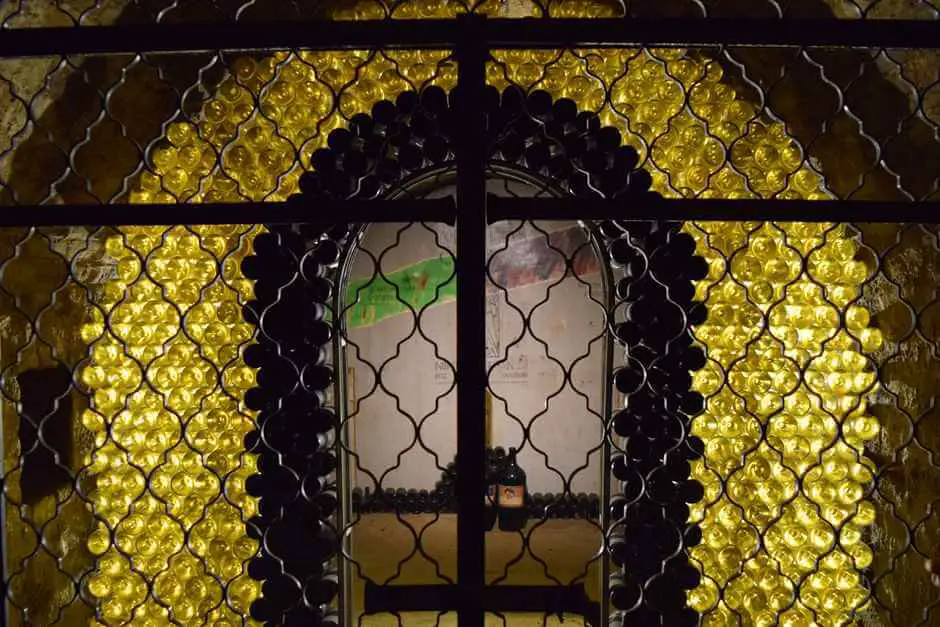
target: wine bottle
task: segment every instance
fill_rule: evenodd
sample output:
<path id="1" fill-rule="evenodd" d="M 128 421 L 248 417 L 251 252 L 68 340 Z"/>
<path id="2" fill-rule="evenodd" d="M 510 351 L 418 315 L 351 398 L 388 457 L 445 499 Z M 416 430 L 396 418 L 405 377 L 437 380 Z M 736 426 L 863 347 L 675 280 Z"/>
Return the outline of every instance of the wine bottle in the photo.
<path id="1" fill-rule="evenodd" d="M 290 259 L 284 256 L 278 255 L 249 255 L 244 258 L 241 264 L 242 272 L 247 278 L 256 280 L 265 279 L 277 282 L 280 284 L 285 283 L 289 280 L 295 269 L 292 265 Z"/>
<path id="2" fill-rule="evenodd" d="M 333 382 L 333 374 L 332 370 L 329 366 L 315 365 L 307 365 L 301 373 L 301 380 L 304 386 L 308 390 L 326 390 Z M 286 374 L 284 378 L 289 380 Z M 296 381 L 296 374 L 294 376 Z"/>
<path id="3" fill-rule="evenodd" d="M 313 457 L 310 462 L 309 467 L 311 471 L 319 475 L 327 475 L 333 472 L 337 466 L 337 459 L 335 454 L 331 451 L 318 451 Z"/>
<path id="4" fill-rule="evenodd" d="M 600 502 L 599 498 L 597 494 L 592 493 L 588 498 L 588 517 L 593 520 L 598 520 L 600 517 Z"/>
<path id="5" fill-rule="evenodd" d="M 544 518 L 545 498 L 541 493 L 534 493 L 531 500 L 532 502 L 531 513 L 534 518 Z"/>
<path id="6" fill-rule="evenodd" d="M 632 171 L 638 163 L 639 159 L 639 153 L 631 146 L 619 146 L 614 152 L 614 168 L 619 170 Z"/>
<path id="7" fill-rule="evenodd" d="M 432 507 L 430 501 L 430 495 L 427 489 L 423 489 L 419 491 L 418 496 L 417 507 L 420 513 L 431 513 Z"/>
<path id="8" fill-rule="evenodd" d="M 626 513 L 627 507 L 630 501 L 622 495 L 615 495 L 611 500 L 608 506 L 609 508 L 609 515 L 612 522 L 615 522 L 623 519 Z"/>
<path id="9" fill-rule="evenodd" d="M 589 518 L 589 496 L 585 493 L 581 492 L 576 495 L 576 508 L 574 517 L 579 518 Z"/>
<path id="10" fill-rule="evenodd" d="M 362 138 L 370 135 L 374 126 L 374 121 L 367 113 L 356 113 L 350 120 L 348 127 L 351 132 L 357 137 Z"/>
<path id="11" fill-rule="evenodd" d="M 496 477 L 491 473 L 487 473 L 486 486 L 486 495 L 485 500 L 486 510 L 483 517 L 483 522 L 487 531 L 491 531 L 496 525 L 497 512 L 496 505 Z"/>
<path id="12" fill-rule="evenodd" d="M 406 509 L 410 514 L 420 514 L 421 512 L 419 501 L 419 494 L 417 489 L 412 488 L 407 491 L 405 499 Z"/>
<path id="13" fill-rule="evenodd" d="M 610 604 L 615 608 L 619 610 L 631 610 L 641 598 L 641 591 L 638 583 L 628 576 L 613 575 L 610 579 Z"/>
<path id="14" fill-rule="evenodd" d="M 330 489 L 324 490 L 317 494 L 314 499 L 314 504 L 316 507 L 318 518 L 325 520 L 332 516 L 335 512 L 339 503 L 338 495 L 334 487 L 331 486 Z"/>
<path id="15" fill-rule="evenodd" d="M 282 573 L 281 565 L 275 558 L 268 556 L 260 556 L 250 560 L 247 567 L 249 576 L 257 581 L 261 581 L 276 577 Z"/>
<path id="16" fill-rule="evenodd" d="M 311 155 L 311 164 L 314 170 L 322 175 L 332 173 L 336 171 L 336 162 L 337 156 L 334 151 L 324 148 L 320 148 Z"/>
<path id="17" fill-rule="evenodd" d="M 517 531 L 524 528 L 527 516 L 526 505 L 526 474 L 517 464 L 515 448 L 510 448 L 508 460 L 499 477 L 498 486 L 499 528 L 504 531 Z"/>
<path id="18" fill-rule="evenodd" d="M 615 532 L 610 538 L 608 544 L 608 549 L 612 562 L 618 567 L 624 567 L 630 565 L 631 559 L 634 555 L 631 544 L 622 532 Z"/>
<path id="19" fill-rule="evenodd" d="M 646 373 L 642 365 L 636 359 L 627 358 L 625 365 L 614 372 L 614 381 L 615 385 L 620 392 L 624 394 L 631 394 L 637 391 L 643 384 L 645 379 Z"/>
<path id="20" fill-rule="evenodd" d="M 426 155 L 429 160 L 434 163 L 438 163 L 442 162 L 448 157 L 450 150 L 448 143 L 442 136 L 432 136 L 425 140 L 423 148 Z"/>
<path id="21" fill-rule="evenodd" d="M 498 513 L 496 503 L 496 499 L 498 475 L 495 464 L 487 464 L 486 473 L 486 484 L 485 505 L 484 524 L 487 531 L 492 530 L 495 526 Z"/>
<path id="22" fill-rule="evenodd" d="M 498 148 L 504 160 L 510 162 L 518 162 L 522 157 L 526 147 L 523 138 L 514 132 L 510 132 L 498 142 Z"/>
<path id="23" fill-rule="evenodd" d="M 415 146 L 409 144 L 398 149 L 398 158 L 400 163 L 405 170 L 412 171 L 421 167 L 424 156 L 420 149 Z"/>
<path id="24" fill-rule="evenodd" d="M 333 336 L 333 328 L 330 323 L 322 320 L 317 320 L 309 325 L 305 330 L 306 340 L 315 346 L 319 346 L 328 343 Z"/>
<path id="25" fill-rule="evenodd" d="M 533 117 L 540 118 L 545 117 L 550 111 L 552 104 L 552 97 L 546 90 L 539 89 L 531 92 L 527 99 L 526 106 L 528 114 Z"/>
<path id="26" fill-rule="evenodd" d="M 370 174 L 360 178 L 358 185 L 359 185 L 356 197 L 364 200 L 368 200 L 376 198 L 381 190 L 382 185 L 380 180 L 375 176 Z"/>
<path id="27" fill-rule="evenodd" d="M 668 572 L 667 574 L 661 574 L 652 579 L 646 586 L 646 597 L 649 601 L 650 605 L 656 609 L 663 611 L 682 607 L 684 603 L 684 591 L 676 583 Z"/>
<path id="28" fill-rule="evenodd" d="M 525 152 L 526 167 L 535 172 L 540 172 L 547 164 L 550 157 L 550 153 L 548 147 L 542 143 L 536 143 L 528 147 Z"/>
<path id="29" fill-rule="evenodd" d="M 390 100 L 380 100 L 372 106 L 372 117 L 376 125 L 386 125 L 390 124 L 394 121 L 397 114 L 397 108 Z"/>
<path id="30" fill-rule="evenodd" d="M 683 545 L 686 549 L 695 547 L 702 543 L 703 535 L 700 525 L 694 524 L 696 525 L 690 525 L 685 531 L 683 537 Z"/>
<path id="31" fill-rule="evenodd" d="M 422 90 L 420 96 L 420 104 L 423 109 L 429 113 L 436 116 L 444 113 L 448 106 L 448 102 L 447 93 L 441 88 L 437 86 L 429 86 Z"/>
<path id="32" fill-rule="evenodd" d="M 667 624 L 673 627 L 696 627 L 699 623 L 699 616 L 697 612 L 691 608 L 686 607 L 680 608 L 672 608 L 663 614 L 663 624 Z"/>
<path id="33" fill-rule="evenodd" d="M 339 590 L 338 573 L 334 571 L 328 573 L 321 578 L 312 578 L 305 583 L 304 590 L 304 598 L 308 605 L 312 607 L 317 607 L 332 602 Z"/>

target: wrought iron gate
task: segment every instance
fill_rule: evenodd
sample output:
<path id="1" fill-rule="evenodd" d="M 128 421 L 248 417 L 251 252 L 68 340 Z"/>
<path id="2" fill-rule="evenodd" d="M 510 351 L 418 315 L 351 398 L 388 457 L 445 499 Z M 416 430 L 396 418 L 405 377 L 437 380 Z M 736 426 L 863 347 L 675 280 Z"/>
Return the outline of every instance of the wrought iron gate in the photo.
<path id="1" fill-rule="evenodd" d="M 172 38 L 153 26 L 2 31 L 0 57 L 91 54 L 298 47 L 305 51 L 239 57 L 228 74 L 208 78 L 223 52 L 180 72 L 221 97 L 174 85 L 180 111 L 203 106 L 206 125 L 160 123 L 168 143 L 146 151 L 156 174 L 134 170 L 145 211 L 135 204 L 40 206 L 90 161 L 75 147 L 65 155 L 66 173 L 44 198 L 3 185 L 16 207 L 5 208 L 0 300 L 13 328 L 0 346 L 3 403 L 18 417 L 16 433 L 4 424 L 2 518 L 4 609 L 9 624 L 93 620 L 100 624 L 177 623 L 351 624 L 352 530 L 362 508 L 456 510 L 457 579 L 445 586 L 366 586 L 366 611 L 456 611 L 461 626 L 483 625 L 485 614 L 535 611 L 578 614 L 594 625 L 755 624 L 846 624 L 876 605 L 892 618 L 897 555 L 930 557 L 911 537 L 930 531 L 932 506 L 914 523 L 878 488 L 912 442 L 930 441 L 923 389 L 908 399 L 889 385 L 895 414 L 871 410 L 879 382 L 897 375 L 865 303 L 892 288 L 913 315 L 912 327 L 885 329 L 899 345 L 916 336 L 932 351 L 932 269 L 898 280 L 896 250 L 926 260 L 936 245 L 932 210 L 940 179 L 929 167 L 902 200 L 850 198 L 876 166 L 831 193 L 825 173 L 763 104 L 757 110 L 734 90 L 766 94 L 777 82 L 749 75 L 761 53 L 793 49 L 803 72 L 823 67 L 806 50 L 828 54 L 855 47 L 936 49 L 940 36 L 933 22 L 805 21 L 795 30 L 782 20 L 508 20 L 470 12 L 455 19 L 174 27 Z M 495 586 L 485 573 L 486 391 L 492 389 L 486 337 L 487 282 L 494 282 L 486 229 L 495 222 L 579 221 L 599 258 L 607 285 L 602 336 L 624 349 L 607 357 L 599 506 L 581 510 L 601 534 L 599 599 L 575 585 Z M 420 223 L 455 226 L 457 446 L 451 492 L 440 488 L 426 505 L 385 495 L 354 502 L 345 361 L 348 263 L 366 224 Z M 352 92 L 376 56 L 402 88 L 361 97 Z M 873 522 L 891 510 L 905 548 L 875 557 Z M 453 197 L 416 198 L 408 186 L 442 172 L 453 176 Z M 548 192 L 526 197 L 488 193 L 487 181 L 514 178 Z M 542 521 L 578 502 L 567 479 L 563 494 L 532 510 Z M 344 79 L 343 58 L 321 72 L 311 53 L 344 50 L 358 63 Z M 53 278 L 48 301 L 29 294 L 30 262 Z M 525 50 L 561 50 L 538 58 L 550 69 L 531 82 Z M 110 108 L 115 87 L 97 86 L 87 67 L 76 75 Z M 748 67 L 729 54 L 728 45 L 757 46 Z M 724 83 L 708 48 L 739 70 Z M 386 55 L 430 49 L 436 53 L 409 64 Z M 93 200 L 107 185 L 87 181 L 74 197 Z M 917 91 L 918 119 L 938 80 Z M 840 75 L 839 107 L 856 80 Z M 620 51 L 614 61 L 574 46 Z M 287 106 L 297 91 L 307 99 L 299 113 Z M 154 66 L 159 77 L 175 62 L 169 55 Z M 582 64 L 585 71 L 571 79 L 565 64 Z M 325 141 L 310 149 L 310 124 Z M 39 603 L 28 588 L 46 579 Z M 129 173 L 110 198 L 127 193 Z M 119 122 L 116 137 L 138 132 Z M 71 551 L 80 536 L 89 554 Z M 80 302 L 81 316 L 61 303 Z M 611 110 L 629 121 L 618 128 Z"/>

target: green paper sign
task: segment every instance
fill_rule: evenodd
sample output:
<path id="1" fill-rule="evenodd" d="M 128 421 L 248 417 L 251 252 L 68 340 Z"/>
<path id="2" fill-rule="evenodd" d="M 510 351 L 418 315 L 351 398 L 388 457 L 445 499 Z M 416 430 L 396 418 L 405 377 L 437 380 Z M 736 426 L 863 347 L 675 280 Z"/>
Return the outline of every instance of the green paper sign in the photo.
<path id="1" fill-rule="evenodd" d="M 347 328 L 365 327 L 375 324 L 389 317 L 413 311 L 417 314 L 425 306 L 442 304 L 456 299 L 456 281 L 454 275 L 454 259 L 447 254 L 438 258 L 426 260 L 393 273 L 351 280 L 347 283 L 346 314 Z"/>

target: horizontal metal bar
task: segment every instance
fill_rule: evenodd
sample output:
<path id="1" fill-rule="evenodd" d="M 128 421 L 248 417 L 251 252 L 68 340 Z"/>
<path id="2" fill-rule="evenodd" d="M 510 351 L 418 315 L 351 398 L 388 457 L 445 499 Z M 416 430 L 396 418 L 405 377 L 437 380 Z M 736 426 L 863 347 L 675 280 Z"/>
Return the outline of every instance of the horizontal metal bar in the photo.
<path id="1" fill-rule="evenodd" d="M 892 20 L 697 18 L 676 19 L 547 19 L 527 21 L 524 29 L 520 20 L 502 19 L 488 21 L 488 42 L 492 48 L 515 47 L 619 46 L 626 45 L 664 46 L 736 45 L 759 46 L 848 46 L 910 48 L 940 48 L 940 21 Z"/>
<path id="2" fill-rule="evenodd" d="M 787 46 L 852 46 L 906 48 L 940 48 L 940 20 L 752 19 L 708 18 L 638 19 L 516 19 L 498 18 L 485 20 L 480 29 L 481 43 L 490 48 L 533 48 L 581 46 L 686 46 L 709 45 Z M 460 19 L 433 20 L 386 20 L 253 24 L 170 24 L 11 29 L 0 30 L 0 57 L 86 54 L 306 48 L 323 50 L 361 48 L 453 48 L 460 39 L 462 28 Z"/>
<path id="3" fill-rule="evenodd" d="M 370 201 L 364 200 L 331 201 L 321 200 L 305 200 L 298 202 L 164 204 L 53 205 L 0 207 L 0 227 L 57 226 L 140 226 L 234 224 L 344 223 L 439 222 L 454 225 L 456 218 L 456 206 L 452 197 L 439 199 Z"/>
<path id="4" fill-rule="evenodd" d="M 929 223 L 940 222 L 940 202 L 888 202 L 857 200 L 831 200 L 821 201 L 766 199 L 626 199 L 607 200 L 600 198 L 508 198 L 491 196 L 487 203 L 489 224 L 503 220 L 673 220 L 680 221 L 691 220 L 835 222 L 886 223 Z"/>
<path id="5" fill-rule="evenodd" d="M 308 201 L 300 204 L 276 202 L 264 203 L 55 205 L 0 207 L 0 227 L 149 225 L 202 224 L 368 223 L 433 222 L 455 225 L 456 207 L 453 198 L 415 200 L 345 201 Z M 503 220 L 696 220 L 902 223 L 940 223 L 940 202 L 907 202 L 838 200 L 816 201 L 768 199 L 749 200 L 709 199 L 679 199 L 607 200 L 599 198 L 510 198 L 489 196 L 486 219 L 490 224 Z"/>

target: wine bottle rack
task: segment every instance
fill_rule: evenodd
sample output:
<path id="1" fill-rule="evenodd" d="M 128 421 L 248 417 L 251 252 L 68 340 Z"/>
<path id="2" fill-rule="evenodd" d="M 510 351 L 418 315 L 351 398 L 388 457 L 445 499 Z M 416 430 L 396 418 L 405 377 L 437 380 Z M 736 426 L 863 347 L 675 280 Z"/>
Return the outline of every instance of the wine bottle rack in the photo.
<path id="1" fill-rule="evenodd" d="M 580 1 L 437 3 L 390 0 L 319 5 L 293 1 L 152 3 L 88 1 L 0 9 L 0 86 L 6 86 L 0 191 L 4 205 L 0 281 L 4 449 L 0 514 L 4 624 L 337 624 L 342 556 L 339 524 L 352 497 L 354 513 L 457 510 L 451 488 L 372 494 L 345 493 L 344 455 L 330 351 L 338 346 L 333 272 L 350 245 L 348 230 L 293 225 L 339 216 L 351 223 L 435 219 L 451 209 L 422 203 L 370 202 L 430 168 L 450 167 L 484 144 L 489 163 L 528 174 L 563 193 L 555 199 L 483 198 L 483 167 L 458 183 L 460 212 L 486 207 L 485 219 L 583 219 L 603 242 L 605 270 L 623 271 L 609 330 L 623 346 L 624 363 L 609 382 L 627 401 L 605 419 L 615 495 L 530 494 L 530 516 L 611 521 L 605 526 L 612 625 L 664 624 L 721 624 L 843 625 L 854 622 L 909 625 L 925 620 L 937 599 L 920 561 L 938 542 L 929 496 L 936 473 L 932 399 L 935 346 L 937 161 L 936 2 L 758 3 L 744 8 L 687 0 L 623 3 Z M 453 116 L 455 99 L 481 116 Z M 457 597 L 449 603 L 473 619 L 475 609 Z M 794 24 L 751 15 L 815 18 Z"/>

